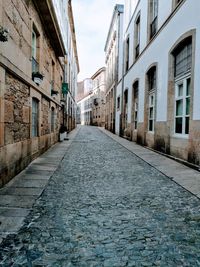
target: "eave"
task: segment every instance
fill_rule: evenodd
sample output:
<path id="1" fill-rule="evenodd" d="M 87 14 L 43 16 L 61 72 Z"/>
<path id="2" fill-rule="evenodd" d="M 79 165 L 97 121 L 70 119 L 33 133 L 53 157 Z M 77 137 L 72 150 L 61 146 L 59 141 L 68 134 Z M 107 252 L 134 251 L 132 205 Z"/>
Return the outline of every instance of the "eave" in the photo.
<path id="1" fill-rule="evenodd" d="M 47 34 L 48 37 L 52 46 L 55 51 L 55 53 L 58 57 L 62 57 L 66 54 L 62 38 L 57 20 L 53 5 L 51 0 L 44 0 L 40 1 L 36 0 L 33 0 L 33 2 L 39 15 L 46 34 Z"/>

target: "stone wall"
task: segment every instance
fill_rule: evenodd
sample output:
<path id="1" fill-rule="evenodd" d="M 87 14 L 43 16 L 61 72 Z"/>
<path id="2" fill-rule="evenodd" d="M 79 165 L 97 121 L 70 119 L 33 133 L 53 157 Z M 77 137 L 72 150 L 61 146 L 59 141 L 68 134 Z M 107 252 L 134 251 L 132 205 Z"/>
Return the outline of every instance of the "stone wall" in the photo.
<path id="1" fill-rule="evenodd" d="M 6 73 L 6 84 L 4 98 L 4 118 L 5 140 L 5 145 L 11 144 L 17 142 L 25 140 L 30 138 L 30 115 L 29 92 L 29 87 L 21 82 L 10 74 Z"/>

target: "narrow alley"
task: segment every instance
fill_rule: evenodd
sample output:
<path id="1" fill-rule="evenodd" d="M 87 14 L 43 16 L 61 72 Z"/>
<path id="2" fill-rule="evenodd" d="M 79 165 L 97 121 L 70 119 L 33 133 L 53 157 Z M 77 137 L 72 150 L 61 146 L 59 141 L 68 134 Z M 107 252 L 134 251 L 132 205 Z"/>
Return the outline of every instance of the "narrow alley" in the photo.
<path id="1" fill-rule="evenodd" d="M 143 160 L 106 134 L 100 128 L 83 126 L 75 130 L 77 133 L 68 148 L 64 157 L 59 166 L 50 179 L 43 192 L 37 200 L 18 233 L 7 236 L 0 245 L 0 266 L 9 267 L 25 266 L 80 267 L 87 267 L 160 266 L 165 267 L 200 266 L 200 221 L 199 212 L 200 202 L 199 198 L 185 189 L 163 173 Z"/>

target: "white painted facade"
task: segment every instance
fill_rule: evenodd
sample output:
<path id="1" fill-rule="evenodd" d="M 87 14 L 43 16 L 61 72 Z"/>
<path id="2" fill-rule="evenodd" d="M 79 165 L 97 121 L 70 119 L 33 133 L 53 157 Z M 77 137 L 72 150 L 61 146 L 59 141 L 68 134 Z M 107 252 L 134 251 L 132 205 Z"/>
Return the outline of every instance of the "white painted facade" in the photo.
<path id="1" fill-rule="evenodd" d="M 119 56 L 122 51 L 123 37 L 123 30 L 124 6 L 117 4 L 114 9 L 108 33 L 104 51 L 105 52 L 106 74 L 106 91 L 105 95 L 106 95 L 105 125 L 106 129 L 111 130 L 109 131 L 115 132 L 115 108 L 116 104 L 115 100 L 116 96 L 116 88 L 118 81 L 119 72 L 122 73 L 122 67 L 119 63 Z"/>
<path id="2" fill-rule="evenodd" d="M 77 76 L 79 72 L 79 66 L 77 50 L 76 43 L 76 39 L 74 27 L 73 14 L 71 0 L 65 0 L 61 1 L 53 0 L 52 1 L 56 15 L 57 21 L 62 38 L 63 43 L 65 50 L 66 55 L 64 60 L 65 68 L 64 82 L 68 83 L 69 90 L 68 94 L 64 96 L 65 103 L 66 123 L 69 131 L 75 127 L 76 106 L 76 102 L 75 100 L 77 92 Z"/>
<path id="3" fill-rule="evenodd" d="M 128 88 L 128 105 L 127 122 L 130 126 L 133 135 L 138 133 L 133 133 L 133 107 L 132 103 L 133 99 L 133 83 L 137 80 L 139 81 L 138 110 L 138 123 L 144 124 L 146 103 L 145 102 L 146 74 L 149 68 L 152 64 L 156 64 L 157 68 L 156 100 L 155 107 L 155 123 L 160 123 L 169 124 L 168 118 L 169 114 L 168 104 L 170 100 L 169 95 L 170 58 L 172 49 L 178 42 L 178 40 L 188 33 L 193 31 L 192 44 L 194 57 L 192 61 L 192 71 L 191 75 L 193 91 L 190 116 L 190 125 L 200 120 L 200 111 L 199 107 L 200 95 L 199 85 L 200 81 L 200 29 L 199 18 L 200 2 L 195 0 L 185 0 L 181 1 L 175 6 L 175 0 L 158 0 L 157 27 L 157 31 L 150 41 L 148 33 L 149 29 L 148 19 L 150 15 L 148 5 L 151 1 L 143 0 L 134 1 L 128 0 L 125 3 L 125 11 L 124 28 L 123 53 L 121 53 L 119 66 L 123 66 L 123 76 L 119 68 L 119 82 L 117 87 L 116 100 L 119 96 L 121 100 L 121 108 L 116 110 L 116 133 L 120 135 L 120 114 L 122 114 L 124 93 Z M 176 155 L 181 157 L 181 152 L 178 153 L 180 145 L 185 148 L 184 152 L 189 151 L 193 136 L 192 129 L 188 135 L 178 135 L 173 132 L 170 133 L 171 147 L 172 154 Z M 136 18 L 140 14 L 139 56 L 135 59 L 134 52 L 135 28 Z M 126 41 L 129 37 L 129 62 L 128 71 L 125 70 L 126 46 Z M 152 141 L 155 137 L 153 131 L 147 138 L 151 137 Z M 199 151 L 196 151 L 196 158 L 200 157 Z M 189 159 L 185 155 L 184 159 Z M 146 136 L 149 134 L 147 131 Z"/>

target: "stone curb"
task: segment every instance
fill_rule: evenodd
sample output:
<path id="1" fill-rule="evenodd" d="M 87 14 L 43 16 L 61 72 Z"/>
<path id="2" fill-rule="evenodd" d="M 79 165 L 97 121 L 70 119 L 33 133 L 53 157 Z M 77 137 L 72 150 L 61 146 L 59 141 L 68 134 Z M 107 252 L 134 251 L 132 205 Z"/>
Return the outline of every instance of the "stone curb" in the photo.
<path id="1" fill-rule="evenodd" d="M 130 141 L 112 133 L 105 129 L 100 127 L 97 128 L 102 132 L 117 142 L 128 150 L 147 163 L 172 180 L 197 197 L 200 198 L 200 175 L 199 171 L 198 171 L 167 157 L 166 156 L 141 146 L 132 141 Z"/>
<path id="2" fill-rule="evenodd" d="M 7 184 L 2 188 L 0 190 L 0 244 L 7 235 L 16 233 L 20 229 L 23 224 L 24 220 L 29 213 L 31 209 L 36 201 L 40 196 L 44 190 L 49 180 L 59 166 L 73 140 L 79 131 L 80 127 L 78 127 L 68 134 L 68 140 L 61 142 L 55 144 L 43 154 L 30 163 L 25 169 L 16 176 Z"/>

